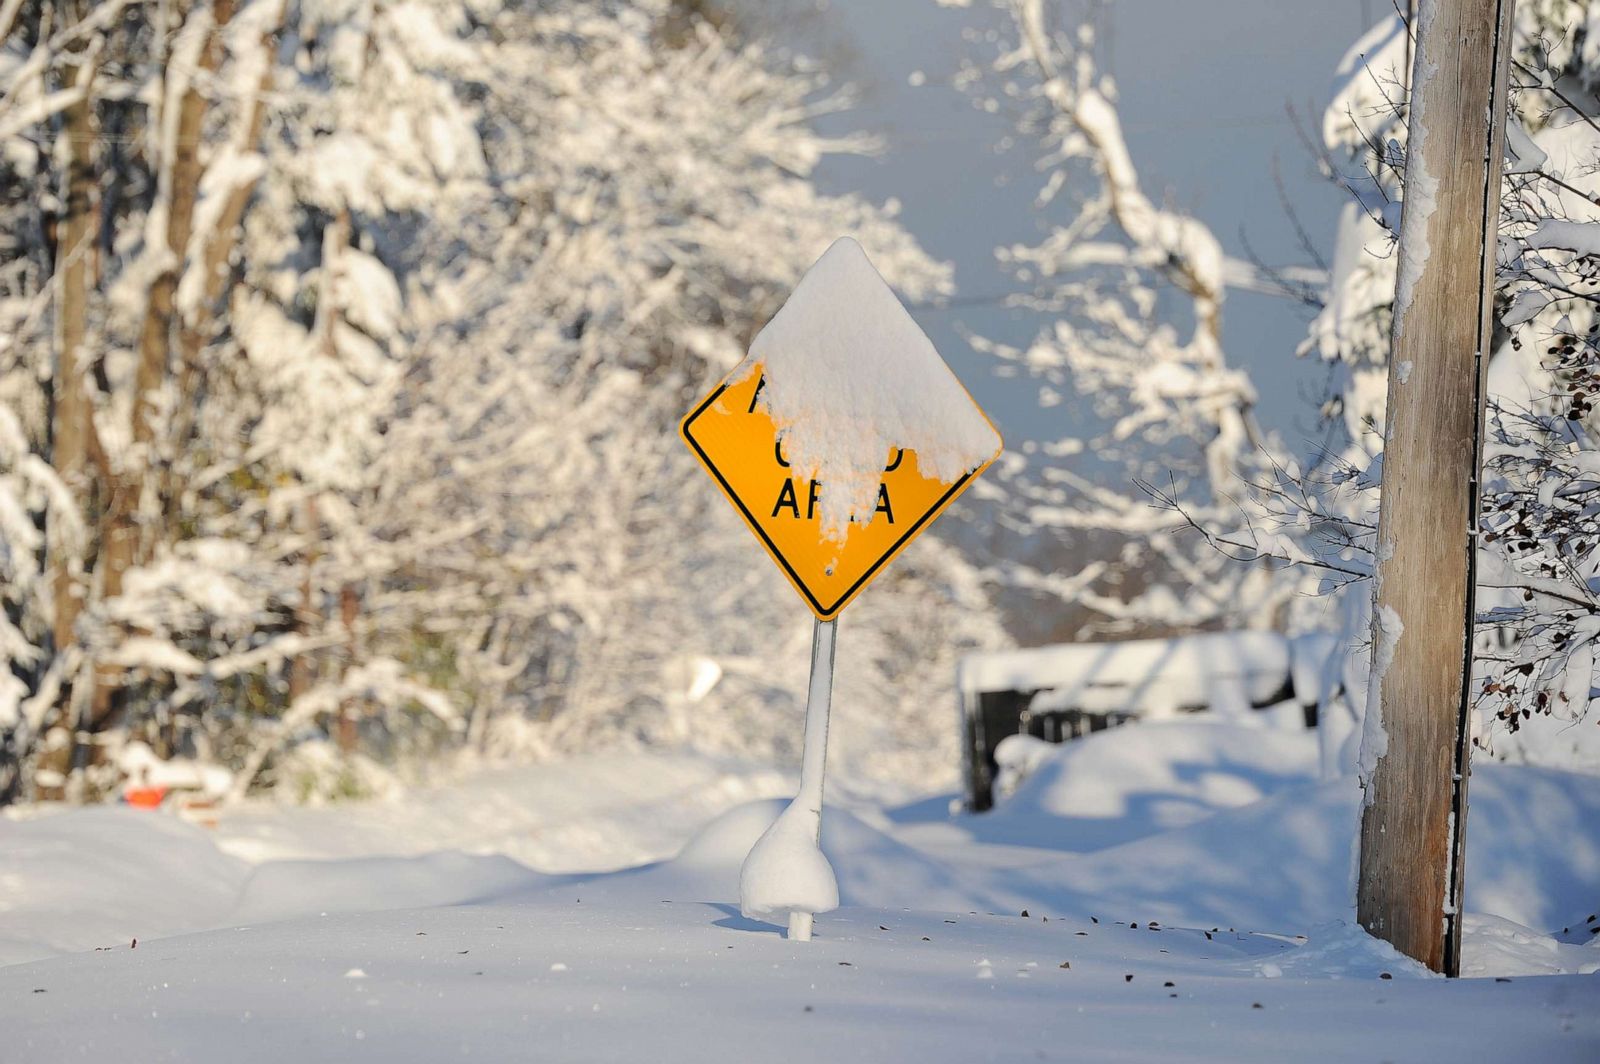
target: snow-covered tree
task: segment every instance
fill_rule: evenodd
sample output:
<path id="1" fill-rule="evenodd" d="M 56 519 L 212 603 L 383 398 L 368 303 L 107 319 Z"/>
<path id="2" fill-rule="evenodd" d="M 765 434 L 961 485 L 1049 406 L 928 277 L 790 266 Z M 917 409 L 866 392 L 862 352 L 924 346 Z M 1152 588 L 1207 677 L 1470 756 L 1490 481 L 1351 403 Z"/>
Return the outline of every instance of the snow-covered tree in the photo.
<path id="1" fill-rule="evenodd" d="M 1579 0 L 1549 0 L 1518 5 L 1499 248 L 1496 343 L 1487 373 L 1488 417 L 1478 583 L 1477 741 L 1503 755 L 1593 762 L 1599 747 L 1588 710 L 1594 677 L 1595 543 L 1588 509 L 1597 483 L 1584 456 L 1596 448 L 1588 400 L 1596 360 L 1589 232 L 1595 225 L 1600 133 L 1592 117 L 1599 112 L 1600 43 L 1591 31 L 1600 9 Z M 1358 569 L 1371 544 L 1360 532 L 1374 525 L 1396 265 L 1394 251 L 1404 179 L 1409 38 L 1403 19 L 1391 17 L 1375 27 L 1347 53 L 1322 127 L 1329 171 L 1353 194 L 1341 220 L 1326 305 L 1315 321 L 1305 350 L 1339 369 L 1343 381 L 1324 409 L 1343 431 L 1344 445 L 1319 472 L 1323 486 L 1343 485 L 1337 510 L 1355 534 L 1348 561 Z M 1352 587 L 1340 594 L 1338 610 L 1351 643 L 1361 644 L 1370 605 L 1365 588 Z M 1360 717 L 1365 681 L 1360 654 L 1329 686 L 1344 686 L 1349 725 Z"/>
<path id="2" fill-rule="evenodd" d="M 1009 508 L 1023 530 L 1096 529 L 1128 536 L 1123 566 L 1160 568 L 1181 593 L 1136 583 L 1137 596 L 1096 584 L 1122 575 L 1111 561 L 1096 561 L 1070 576 L 1013 565 L 1002 578 L 1134 625 L 1263 622 L 1338 629 L 1345 638 L 1323 672 L 1324 762 L 1329 773 L 1350 767 L 1365 701 L 1371 562 L 1395 273 L 1394 243 L 1403 191 L 1408 30 L 1399 16 L 1383 20 L 1342 61 L 1322 129 L 1328 173 L 1352 193 L 1338 232 L 1328 286 L 1304 349 L 1338 371 L 1324 410 L 1334 443 L 1302 470 L 1253 425 L 1249 380 L 1224 362 L 1218 327 L 1227 284 L 1239 269 L 1199 223 L 1149 202 L 1120 134 L 1113 83 L 1093 67 L 1092 22 L 1078 7 L 1022 0 L 1006 5 L 1017 31 L 996 65 L 1007 93 L 1032 105 L 1029 120 L 1047 145 L 1042 207 L 1091 176 L 1093 190 L 1041 244 L 1001 251 L 1036 292 L 1026 301 L 1059 317 L 1030 348 L 997 352 L 1040 379 L 1042 402 L 1053 407 L 1074 391 L 1088 399 L 1108 431 L 1041 444 L 1038 472 L 1014 459 Z M 1592 685 L 1597 537 L 1587 511 L 1598 482 L 1588 461 L 1596 342 L 1592 326 L 1596 140 L 1594 5 L 1576 0 L 1519 4 L 1497 306 L 1500 339 L 1489 369 L 1490 417 L 1480 563 L 1479 741 L 1506 754 L 1592 758 L 1570 724 L 1583 718 Z M 1510 737 L 1543 713 L 1559 720 L 1556 739 Z M 1177 536 L 1187 525 L 1215 549 L 1208 561 Z M 1075 455 L 1093 463 L 1083 472 L 1063 464 Z M 1321 585 L 1323 602 L 1293 594 Z M 1143 484 L 1143 494 L 1112 485 Z"/>
<path id="3" fill-rule="evenodd" d="M 1007 465 L 1005 512 L 1016 528 L 1033 539 L 1090 532 L 1115 536 L 1121 550 L 1064 575 L 1033 563 L 1007 563 L 998 574 L 1001 582 L 1091 612 L 1086 631 L 1117 632 L 1276 625 L 1295 585 L 1275 578 L 1270 566 L 1235 563 L 1229 536 L 1218 536 L 1219 552 L 1193 536 L 1194 526 L 1232 528 L 1253 517 L 1271 523 L 1273 509 L 1241 510 L 1249 484 L 1290 484 L 1294 467 L 1254 418 L 1256 393 L 1247 375 L 1227 362 L 1221 328 L 1231 264 L 1214 235 L 1198 220 L 1155 202 L 1143 187 L 1123 135 L 1113 80 L 1095 66 L 1093 24 L 1076 6 L 1036 0 L 1006 3 L 1014 33 L 992 65 L 1006 92 L 1025 107 L 1024 125 L 1044 147 L 1038 208 L 1052 213 L 1063 200 L 1071 206 L 1038 244 L 999 248 L 999 256 L 1031 291 L 1016 302 L 1052 316 L 1051 324 L 1025 349 L 983 344 L 1008 362 L 1007 373 L 1025 372 L 1039 382 L 1041 405 L 1054 409 L 1075 392 L 1088 405 L 1093 431 L 1069 428 L 1057 438 L 1030 445 Z"/>
<path id="4" fill-rule="evenodd" d="M 623 741 L 678 741 L 739 753 L 784 754 L 805 654 L 803 614 L 734 521 L 709 501 L 672 429 L 689 400 L 731 365 L 812 259 L 840 232 L 856 233 L 892 281 L 913 299 L 949 290 L 949 270 L 920 251 L 885 207 L 818 193 L 807 176 L 826 153 L 870 150 L 870 139 L 819 137 L 810 119 L 845 102 L 812 67 L 739 40 L 669 0 L 202 0 L 162 4 L 7 3 L 0 128 L 5 174 L 0 362 L 0 561 L 6 577 L 0 694 L 0 794 L 93 794 L 116 781 L 116 751 L 129 738 L 236 769 L 234 793 L 268 781 L 311 795 L 371 787 L 385 762 L 463 744 L 487 753 L 564 750 Z M 961 555 L 929 543 L 881 583 L 880 638 L 921 653 L 841 658 L 842 681 L 862 690 L 861 721 L 898 721 L 921 708 L 958 647 L 1001 639 Z"/>
<path id="5" fill-rule="evenodd" d="M 730 512 L 717 505 L 671 429 L 693 400 L 734 363 L 810 262 L 840 231 L 857 233 L 904 291 L 914 299 L 948 289 L 948 272 L 922 255 L 890 218 L 854 197 L 820 197 L 805 178 L 824 153 L 865 147 L 860 139 L 826 140 L 808 129 L 822 83 L 702 27 L 664 52 L 643 9 L 600 20 L 585 4 L 513 14 L 497 70 L 508 91 L 487 100 L 492 180 L 506 193 L 428 286 L 442 326 L 424 343 L 408 417 L 394 425 L 394 513 L 460 514 L 461 537 L 443 554 L 434 536 L 420 536 L 413 572 L 435 571 L 454 588 L 429 628 L 455 633 L 449 654 L 473 691 L 472 738 L 486 752 L 568 749 L 622 741 L 691 742 L 722 751 L 784 756 L 797 750 L 798 730 L 771 719 L 802 690 L 808 636 L 805 615 Z M 900 607 L 882 614 L 920 654 L 877 658 L 864 668 L 847 650 L 841 659 L 842 685 L 861 668 L 872 703 L 840 702 L 842 719 L 896 719 L 925 705 L 908 678 L 946 675 L 955 647 L 1000 638 L 991 617 L 968 623 L 960 640 L 933 643 L 912 639 L 908 597 L 950 598 L 939 582 L 961 586 L 968 570 L 960 557 L 930 545 L 874 590 Z M 460 321 L 476 323 L 463 346 Z M 416 455 L 433 464 L 417 476 Z"/>

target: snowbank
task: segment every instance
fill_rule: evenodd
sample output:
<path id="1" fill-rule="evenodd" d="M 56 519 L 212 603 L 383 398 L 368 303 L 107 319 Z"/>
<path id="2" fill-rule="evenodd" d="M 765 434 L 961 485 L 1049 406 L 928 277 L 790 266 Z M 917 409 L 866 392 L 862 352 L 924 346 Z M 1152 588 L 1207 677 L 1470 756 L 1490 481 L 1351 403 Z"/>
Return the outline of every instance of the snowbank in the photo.
<path id="1" fill-rule="evenodd" d="M 250 871 L 248 864 L 221 853 L 206 832 L 172 815 L 108 808 L 79 810 L 18 821 L 0 818 L 0 965 L 62 953 L 126 944 L 134 937 L 151 938 L 219 925 L 225 922 Z"/>
<path id="2" fill-rule="evenodd" d="M 1315 781 L 1317 770 L 1317 739 L 1314 731 L 1261 729 L 1219 720 L 1153 722 L 1096 733 L 1073 743 L 1032 745 L 1032 766 L 1012 796 L 988 814 L 963 819 L 974 838 L 987 842 L 1089 852 L 1195 823 L 1223 810 L 1249 805 L 1275 793 Z"/>
<path id="3" fill-rule="evenodd" d="M 256 803 L 230 808 L 218 827 L 218 843 L 224 851 L 252 862 L 427 854 L 443 850 L 508 856 L 531 868 L 550 873 L 592 872 L 632 867 L 671 856 L 712 817 L 737 804 L 791 791 L 792 778 L 768 766 L 700 755 L 658 752 L 599 754 L 518 767 L 487 767 L 446 785 L 404 792 L 395 799 L 311 807 Z"/>
<path id="4" fill-rule="evenodd" d="M 824 844 L 844 907 L 818 920 L 815 940 L 802 949 L 736 909 L 739 864 L 787 804 L 779 799 L 736 805 L 704 826 L 673 859 L 618 873 L 544 877 L 502 857 L 442 853 L 267 862 L 256 868 L 218 851 L 207 833 L 163 814 L 89 810 L 0 824 L 0 943 L 16 961 L 19 927 L 43 936 L 23 950 L 107 949 L 0 968 L 7 1043 L 40 1060 L 103 1056 L 131 1062 L 226 1057 L 239 1062 L 526 1060 L 530 1044 L 561 1060 L 652 1061 L 872 1059 L 949 1062 L 1071 1053 L 1077 1059 L 1169 1061 L 1175 1044 L 1192 1060 L 1278 1061 L 1314 1045 L 1319 1060 L 1594 1059 L 1600 1052 L 1600 979 L 1572 974 L 1600 967 L 1586 918 L 1600 889 L 1600 780 L 1491 763 L 1474 775 L 1467 901 L 1507 915 L 1466 917 L 1466 972 L 1508 978 L 1440 981 L 1350 924 L 1346 880 L 1359 802 L 1353 779 L 1317 785 L 1309 736 L 1187 722 L 1120 729 L 1055 749 L 996 816 L 928 823 L 851 798 L 831 809 Z M 655 775 L 644 760 L 631 767 L 643 799 L 631 803 L 624 783 L 565 791 L 580 766 L 541 766 L 501 777 L 511 796 L 564 792 L 564 814 L 646 826 L 665 806 L 656 786 L 689 770 L 675 761 Z M 353 824 L 370 816 L 376 837 L 320 835 L 305 811 L 282 810 L 293 831 L 264 836 L 271 810 L 255 810 L 251 838 L 361 852 L 395 839 L 380 803 L 345 810 Z M 476 831 L 506 816 L 471 785 L 428 795 L 448 815 L 483 807 Z M 1004 847 L 972 839 L 1006 817 L 1018 834 Z M 159 936 L 208 923 L 245 925 L 169 939 Z"/>
<path id="5" fill-rule="evenodd" d="M 1313 740 L 1304 734 L 1176 721 L 1114 730 L 1056 748 L 1011 800 L 991 814 L 918 820 L 856 801 L 831 808 L 823 845 L 842 905 L 1069 915 L 1293 932 L 1352 918 L 1348 878 L 1356 832 L 1358 793 L 1352 778 L 1317 784 Z M 266 831 L 268 810 L 255 810 L 245 840 L 324 858 L 251 864 L 217 851 L 240 848 L 239 827 L 224 819 L 221 840 L 169 816 L 128 811 L 91 810 L 0 824 L 0 963 L 242 921 L 540 895 L 580 887 L 584 899 L 639 905 L 669 899 L 735 905 L 743 858 L 785 805 L 778 799 L 735 805 L 695 834 L 674 826 L 711 808 L 676 809 L 652 789 L 643 764 L 634 766 L 644 799 L 623 809 L 624 796 L 589 792 L 588 802 L 613 806 L 584 814 L 575 795 L 567 797 L 572 867 L 585 852 L 603 868 L 607 852 L 589 833 L 618 829 L 623 842 L 656 826 L 664 846 L 688 838 L 677 857 L 613 874 L 540 875 L 484 844 L 493 839 L 517 850 L 518 831 L 485 832 L 478 855 L 453 852 L 422 818 L 411 856 L 396 855 L 406 803 L 352 806 L 342 832 L 332 831 L 338 811 L 282 810 L 286 831 Z M 1545 949 L 1562 928 L 1586 929 L 1600 890 L 1600 778 L 1488 762 L 1475 770 L 1468 827 L 1467 910 L 1518 924 Z M 430 795 L 465 843 L 503 814 L 486 805 L 471 824 L 474 789 Z M 520 774 L 564 781 L 572 766 L 542 766 Z M 548 821 L 520 820 L 535 839 Z M 376 827 L 365 841 L 358 837 L 363 819 Z M 686 769 L 671 762 L 662 779 Z"/>
<path id="6" fill-rule="evenodd" d="M 941 911 L 1011 909 L 1020 897 L 973 873 L 912 847 L 844 808 L 830 806 L 821 849 L 835 872 L 839 903 L 848 906 L 909 907 Z M 788 805 L 779 799 L 738 806 L 709 823 L 674 859 L 610 875 L 572 877 L 555 888 L 589 899 L 619 904 L 648 904 L 664 899 L 720 904 L 735 912 L 742 861 Z M 818 920 L 819 932 L 825 934 L 829 921 Z"/>
<path id="7" fill-rule="evenodd" d="M 408 857 L 370 857 L 325 861 L 280 861 L 260 865 L 246 880 L 227 922 L 258 923 L 313 914 L 354 913 L 465 904 L 549 884 L 550 879 L 505 856 L 468 855 L 454 850 Z"/>
<path id="8" fill-rule="evenodd" d="M 168 814 L 119 808 L 71 809 L 19 820 L 0 815 L 0 965 L 239 923 L 330 913 L 455 904 L 547 886 L 558 881 L 535 872 L 590 872 L 632 866 L 674 854 L 711 817 L 741 803 L 788 789 L 792 783 L 779 771 L 706 757 L 654 754 L 597 756 L 556 763 L 486 771 L 446 787 L 414 791 L 390 801 L 349 802 L 320 808 L 284 807 L 263 803 L 223 811 L 218 829 L 209 832 Z"/>

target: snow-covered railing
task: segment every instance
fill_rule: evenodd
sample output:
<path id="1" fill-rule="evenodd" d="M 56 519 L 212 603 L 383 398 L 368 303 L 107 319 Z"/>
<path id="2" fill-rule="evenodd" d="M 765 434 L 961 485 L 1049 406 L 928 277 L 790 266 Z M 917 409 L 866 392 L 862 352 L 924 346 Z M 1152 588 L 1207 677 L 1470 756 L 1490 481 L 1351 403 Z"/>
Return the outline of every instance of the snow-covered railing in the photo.
<path id="1" fill-rule="evenodd" d="M 1307 727 L 1317 723 L 1318 675 L 1327 658 L 1333 637 L 1319 634 L 1290 638 L 1278 633 L 1253 631 L 1200 634 L 1172 638 L 1072 644 L 968 655 L 958 663 L 957 674 L 963 733 L 963 755 L 968 807 L 979 811 L 991 806 L 996 746 L 1007 736 L 1025 732 L 1056 743 L 1134 720 L 1160 718 L 1201 711 L 1238 715 L 1293 699 L 1302 708 Z"/>

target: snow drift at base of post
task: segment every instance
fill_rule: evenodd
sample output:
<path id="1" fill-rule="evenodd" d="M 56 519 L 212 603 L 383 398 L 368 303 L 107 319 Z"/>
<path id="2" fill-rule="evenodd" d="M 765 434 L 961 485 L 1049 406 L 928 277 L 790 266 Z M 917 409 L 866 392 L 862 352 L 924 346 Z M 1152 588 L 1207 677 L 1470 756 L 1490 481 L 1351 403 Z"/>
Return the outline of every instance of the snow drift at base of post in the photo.
<path id="1" fill-rule="evenodd" d="M 801 777 L 797 796 L 753 846 L 741 868 L 740 885 L 741 912 L 748 918 L 778 921 L 787 916 L 790 938 L 801 942 L 810 940 L 812 915 L 838 908 L 838 888 L 833 869 L 820 849 L 821 816 L 837 621 L 817 621 L 814 626 Z"/>
<path id="2" fill-rule="evenodd" d="M 740 911 L 748 918 L 789 925 L 792 938 L 803 942 L 810 939 L 810 916 L 831 911 L 839 907 L 838 885 L 831 865 L 817 844 L 818 815 L 797 801 L 786 809 L 751 849 L 740 871 Z"/>

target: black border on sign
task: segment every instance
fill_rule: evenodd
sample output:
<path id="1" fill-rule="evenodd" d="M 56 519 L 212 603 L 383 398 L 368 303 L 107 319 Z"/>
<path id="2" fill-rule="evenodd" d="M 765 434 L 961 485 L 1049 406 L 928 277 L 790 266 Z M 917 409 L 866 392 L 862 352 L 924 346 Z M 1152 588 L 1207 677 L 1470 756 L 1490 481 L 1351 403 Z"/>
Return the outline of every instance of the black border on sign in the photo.
<path id="1" fill-rule="evenodd" d="M 971 471 L 965 474 L 864 572 L 862 576 L 839 596 L 830 607 L 822 605 L 725 478 L 705 450 L 692 435 L 692 424 L 730 387 L 725 381 L 681 422 L 681 434 L 716 479 L 724 492 L 736 507 L 814 610 L 824 620 L 830 620 L 916 535 L 940 512 L 978 471 Z"/>

